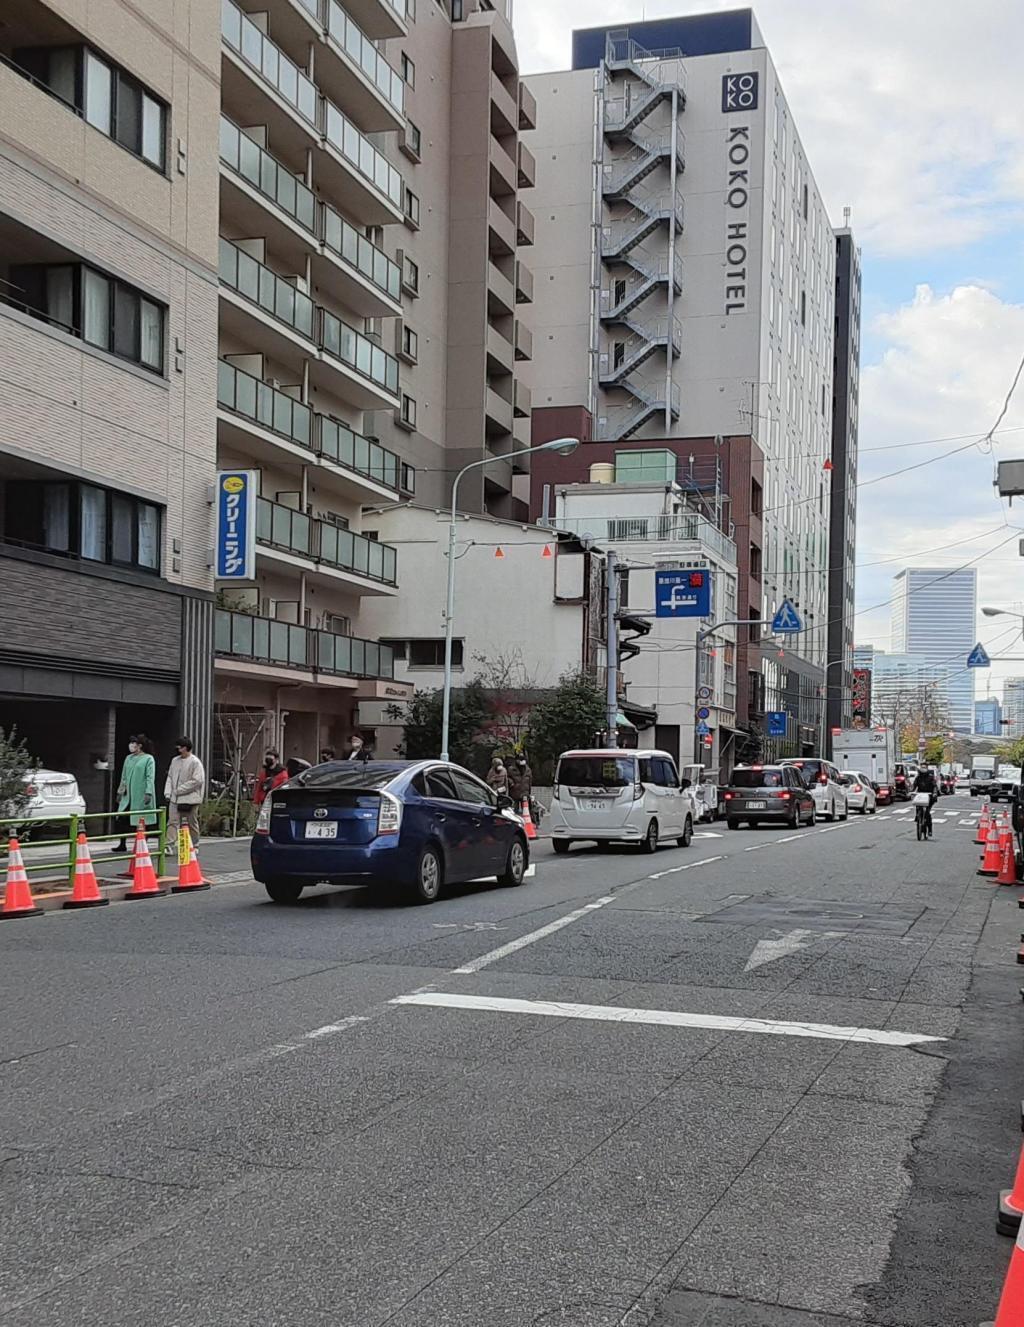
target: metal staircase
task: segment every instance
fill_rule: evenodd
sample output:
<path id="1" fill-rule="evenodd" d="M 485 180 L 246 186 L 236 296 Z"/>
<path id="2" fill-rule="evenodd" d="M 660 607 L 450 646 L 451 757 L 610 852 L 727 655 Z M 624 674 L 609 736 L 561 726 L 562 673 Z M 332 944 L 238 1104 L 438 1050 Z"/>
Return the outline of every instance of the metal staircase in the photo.
<path id="1" fill-rule="evenodd" d="M 674 405 L 666 400 L 667 384 L 658 385 L 634 375 L 656 352 L 664 352 L 672 362 L 681 352 L 681 328 L 677 320 L 643 318 L 636 312 L 646 299 L 662 291 L 676 295 L 682 292 L 681 270 L 675 255 L 653 256 L 639 246 L 664 227 L 670 237 L 683 228 L 683 202 L 678 190 L 660 188 L 648 178 L 664 166 L 678 176 L 685 168 L 685 139 L 677 123 L 654 129 L 649 118 L 667 103 L 678 114 L 686 104 L 680 51 L 648 52 L 623 33 L 611 33 L 606 44 L 605 73 L 609 83 L 621 86 L 621 98 L 604 97 L 602 128 L 606 142 L 616 146 L 616 155 L 605 160 L 600 184 L 603 201 L 613 209 L 613 216 L 601 231 L 601 261 L 628 269 L 625 291 L 615 289 L 622 275 L 612 274 L 613 288 L 602 292 L 601 323 L 626 327 L 630 335 L 616 346 L 614 363 L 598 375 L 602 387 L 627 390 L 637 403 L 635 407 L 615 412 L 609 438 L 616 441 L 631 436 L 660 411 L 678 417 L 678 389 L 673 386 Z"/>
<path id="2" fill-rule="evenodd" d="M 680 397 L 678 385 L 673 385 L 667 402 L 664 381 L 658 382 L 642 379 L 634 379 L 630 385 L 630 390 L 639 404 L 608 412 L 608 416 L 600 419 L 598 429 L 600 440 L 620 442 L 629 439 L 645 424 L 656 415 L 664 415 L 667 405 L 669 405 L 673 421 L 680 417 Z"/>

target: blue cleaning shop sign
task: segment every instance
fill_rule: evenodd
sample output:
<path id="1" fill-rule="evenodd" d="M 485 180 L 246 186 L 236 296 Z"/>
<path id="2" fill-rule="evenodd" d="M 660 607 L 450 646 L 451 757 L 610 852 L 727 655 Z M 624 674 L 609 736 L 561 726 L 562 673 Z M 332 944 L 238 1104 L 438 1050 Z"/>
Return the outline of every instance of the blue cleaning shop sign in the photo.
<path id="1" fill-rule="evenodd" d="M 249 470 L 218 471 L 216 487 L 216 532 L 215 577 L 222 580 L 251 580 L 255 578 L 256 501 L 258 494 L 258 472 Z"/>
<path id="2" fill-rule="evenodd" d="M 706 569 L 688 569 L 684 570 L 656 570 L 655 584 L 655 617 L 707 617 L 711 610 L 711 572 Z"/>

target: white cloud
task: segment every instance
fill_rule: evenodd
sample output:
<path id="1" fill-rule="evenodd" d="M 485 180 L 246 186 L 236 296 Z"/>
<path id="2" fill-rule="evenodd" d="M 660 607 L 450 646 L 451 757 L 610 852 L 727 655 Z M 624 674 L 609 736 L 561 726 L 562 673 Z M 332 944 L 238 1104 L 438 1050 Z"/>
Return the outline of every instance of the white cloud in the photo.
<path id="1" fill-rule="evenodd" d="M 849 4 L 816 0 L 762 0 L 754 10 L 780 73 L 813 168 L 834 220 L 849 203 L 860 242 L 877 254 L 913 254 L 951 248 L 983 239 L 1024 221 L 1024 125 L 1017 98 L 1017 53 L 1024 45 L 1024 6 L 1000 0 L 979 0 L 967 7 L 959 0 L 850 0 Z M 684 0 L 561 0 L 517 0 L 515 18 L 522 67 L 528 71 L 569 66 L 572 28 L 635 21 L 641 9 L 648 19 L 693 10 Z M 736 0 L 706 0 L 700 9 L 733 9 Z"/>

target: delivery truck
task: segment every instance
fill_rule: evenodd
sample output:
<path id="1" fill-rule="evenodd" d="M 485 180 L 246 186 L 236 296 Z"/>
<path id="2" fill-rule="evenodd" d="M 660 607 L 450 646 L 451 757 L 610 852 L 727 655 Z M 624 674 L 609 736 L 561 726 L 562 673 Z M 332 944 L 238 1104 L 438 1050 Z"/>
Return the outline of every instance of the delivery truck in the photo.
<path id="1" fill-rule="evenodd" d="M 973 756 L 972 760 L 970 780 L 970 796 L 994 796 L 997 801 L 1002 791 L 996 780 L 996 756 L 980 754 Z"/>
<path id="2" fill-rule="evenodd" d="M 896 746 L 894 732 L 886 728 L 845 729 L 832 736 L 833 762 L 842 770 L 855 770 L 867 777 L 878 786 L 879 800 L 884 804 L 892 800 L 892 780 Z"/>

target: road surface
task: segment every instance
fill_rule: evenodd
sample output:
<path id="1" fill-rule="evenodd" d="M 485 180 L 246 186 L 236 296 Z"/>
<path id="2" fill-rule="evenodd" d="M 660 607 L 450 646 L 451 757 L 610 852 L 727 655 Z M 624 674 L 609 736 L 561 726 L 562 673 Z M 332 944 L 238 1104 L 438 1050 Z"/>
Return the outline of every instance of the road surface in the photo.
<path id="1" fill-rule="evenodd" d="M 11 922 L 0 928 L 0 1327 L 788 1327 L 973 1327 L 993 1317 L 1011 1245 L 994 1232 L 996 1191 L 1009 1184 L 1019 1151 L 1023 1008 L 1018 995 L 1016 891 L 978 879 L 970 818 L 978 804 L 952 797 L 939 803 L 935 842 L 918 845 L 907 807 L 803 831 L 703 829 L 688 850 L 535 852 L 535 870 L 522 888 L 459 887 L 431 907 L 409 907 L 376 892 L 313 890 L 293 908 L 274 907 L 245 875 L 245 845 L 209 846 L 203 860 L 221 883 L 208 893 Z"/>

